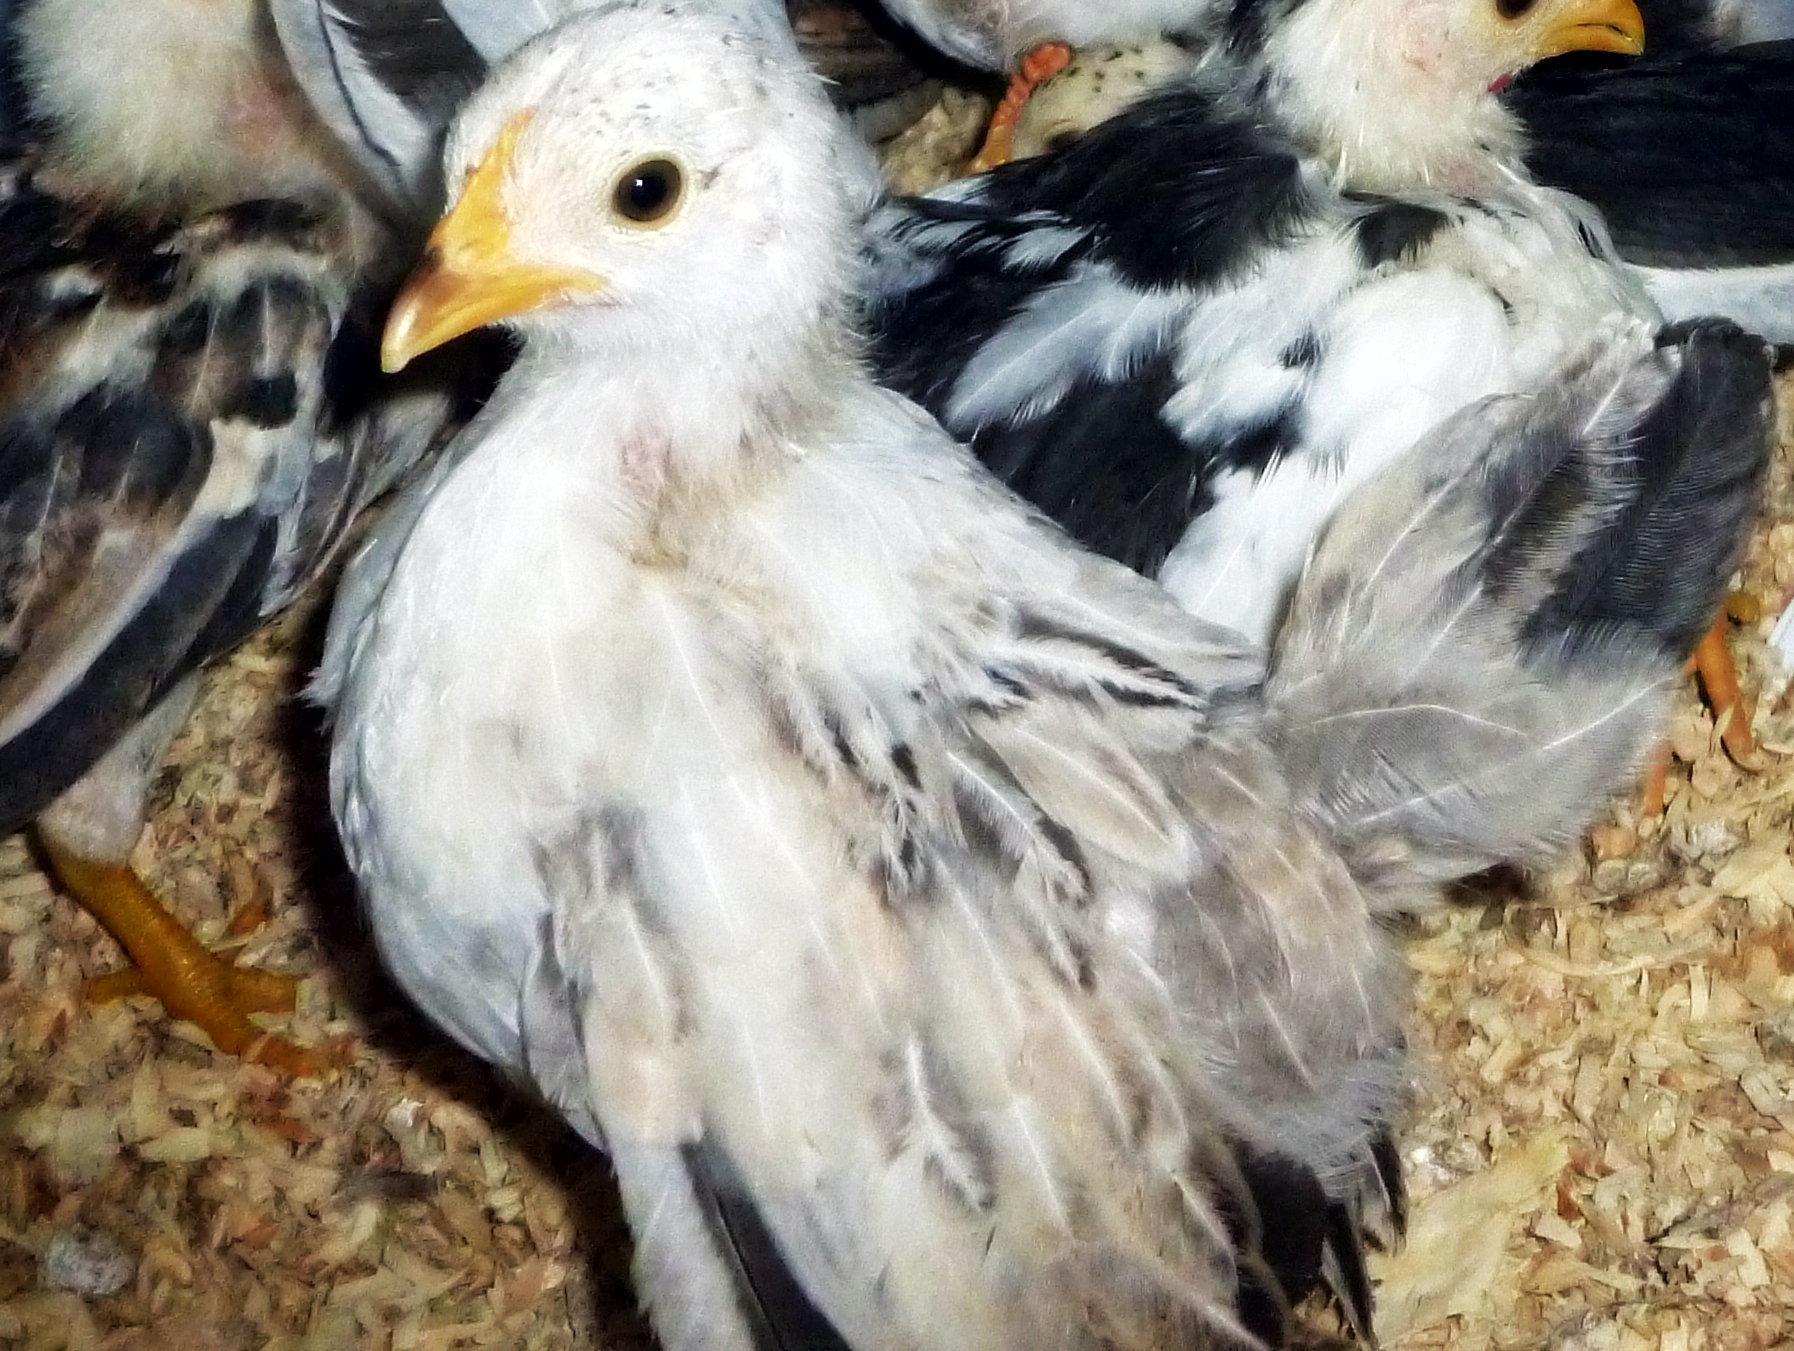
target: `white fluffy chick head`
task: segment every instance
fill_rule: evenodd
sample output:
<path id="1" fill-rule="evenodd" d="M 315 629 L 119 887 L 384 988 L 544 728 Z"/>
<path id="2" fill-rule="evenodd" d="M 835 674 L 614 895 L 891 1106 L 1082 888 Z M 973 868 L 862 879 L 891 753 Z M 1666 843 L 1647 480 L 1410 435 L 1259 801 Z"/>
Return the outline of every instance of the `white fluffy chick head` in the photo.
<path id="1" fill-rule="evenodd" d="M 612 0 L 549 30 L 506 62 L 456 119 L 444 156 L 451 206 L 430 237 L 424 259 L 396 300 L 386 325 L 381 358 L 388 371 L 474 328 L 499 323 L 518 330 L 533 358 L 568 351 L 595 354 L 752 350 L 761 356 L 836 321 L 845 304 L 857 212 L 864 209 L 861 166 L 817 79 L 802 62 L 788 31 L 741 8 L 728 15 L 704 0 Z"/>
<path id="2" fill-rule="evenodd" d="M 1280 110 L 1356 188 L 1396 191 L 1427 185 L 1467 193 L 1487 186 L 1490 165 L 1518 157 L 1520 129 L 1496 96 L 1516 74 L 1549 57 L 1584 50 L 1629 54 L 1643 51 L 1645 31 L 1636 0 L 1297 0 L 1281 12 L 1261 15 L 1263 46 Z"/>

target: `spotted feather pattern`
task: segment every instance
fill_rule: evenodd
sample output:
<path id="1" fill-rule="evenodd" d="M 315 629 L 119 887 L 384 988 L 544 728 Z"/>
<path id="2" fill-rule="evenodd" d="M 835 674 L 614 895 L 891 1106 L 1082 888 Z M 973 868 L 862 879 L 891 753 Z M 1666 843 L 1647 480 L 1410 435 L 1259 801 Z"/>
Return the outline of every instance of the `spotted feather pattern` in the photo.
<path id="1" fill-rule="evenodd" d="M 249 202 L 181 224 L 109 212 L 55 197 L 19 162 L 0 177 L 0 239 L 19 240 L 0 279 L 0 741 L 0 818 L 16 828 L 74 782 L 183 678 L 287 604 L 330 555 L 356 510 L 414 460 L 441 428 L 444 404 L 430 394 L 413 407 L 375 406 L 366 306 L 331 227 L 291 202 Z"/>

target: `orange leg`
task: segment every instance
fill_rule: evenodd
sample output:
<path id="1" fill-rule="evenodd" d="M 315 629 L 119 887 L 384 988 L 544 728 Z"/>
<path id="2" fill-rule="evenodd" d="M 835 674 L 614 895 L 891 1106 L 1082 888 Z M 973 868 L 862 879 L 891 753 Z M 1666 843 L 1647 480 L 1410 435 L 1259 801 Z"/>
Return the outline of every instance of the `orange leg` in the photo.
<path id="1" fill-rule="evenodd" d="M 141 991 L 158 999 L 171 1016 L 197 1024 L 221 1050 L 298 1077 L 316 1077 L 327 1067 L 326 1059 L 259 1028 L 246 1016 L 251 1012 L 291 1011 L 299 978 L 235 967 L 202 946 L 157 900 L 129 866 L 88 860 L 45 839 L 40 839 L 53 871 L 64 890 L 91 912 L 120 943 L 135 964 L 135 970 L 97 979 L 89 988 L 90 996 L 102 1001 Z"/>
<path id="2" fill-rule="evenodd" d="M 1729 756 L 1741 763 L 1754 754 L 1755 746 L 1751 725 L 1753 712 L 1750 700 L 1743 694 L 1726 639 L 1727 621 L 1734 608 L 1729 599 L 1727 608 L 1719 614 L 1690 657 L 1688 667 L 1697 677 L 1704 695 L 1721 730 L 1721 740 Z M 1641 817 L 1657 816 L 1664 810 L 1669 751 L 1664 746 L 1654 758 L 1643 785 L 1639 807 Z"/>
<path id="3" fill-rule="evenodd" d="M 1637 813 L 1640 819 L 1653 818 L 1661 815 L 1665 809 L 1667 789 L 1667 776 L 1671 758 L 1670 746 L 1666 743 L 1660 746 L 1654 754 L 1643 784 Z"/>
<path id="4" fill-rule="evenodd" d="M 1693 664 L 1717 723 L 1721 725 L 1721 739 L 1729 755 L 1735 760 L 1750 757 L 1756 749 L 1751 728 L 1752 708 L 1740 689 L 1735 666 L 1726 642 L 1726 615 L 1722 612 L 1698 645 L 1693 657 Z"/>
<path id="5" fill-rule="evenodd" d="M 967 166 L 968 172 L 980 172 L 1009 161 L 1012 154 L 1014 128 L 1021 111 L 1038 85 L 1065 69 L 1072 59 L 1071 47 L 1061 42 L 1050 42 L 1038 46 L 1024 56 L 1006 94 L 994 112 L 983 145 Z"/>

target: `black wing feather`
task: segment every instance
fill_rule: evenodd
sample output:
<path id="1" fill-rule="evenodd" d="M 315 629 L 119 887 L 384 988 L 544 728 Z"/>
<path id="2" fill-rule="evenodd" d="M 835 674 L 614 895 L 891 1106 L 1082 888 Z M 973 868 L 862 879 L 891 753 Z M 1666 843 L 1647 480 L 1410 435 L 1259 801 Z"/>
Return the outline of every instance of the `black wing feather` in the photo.
<path id="1" fill-rule="evenodd" d="M 1125 281 L 1142 289 L 1170 286 L 1201 286 L 1226 277 L 1265 249 L 1288 241 L 1307 219 L 1310 204 L 1296 153 L 1246 120 L 1226 113 L 1203 91 L 1176 84 L 1151 94 L 1091 130 L 1060 152 L 1003 166 L 986 175 L 979 197 L 1008 216 L 1027 211 L 1050 213 L 1094 236 L 1099 254 Z"/>
<path id="2" fill-rule="evenodd" d="M 1772 391 L 1765 343 L 1728 322 L 1715 320 L 1665 329 L 1658 346 L 1681 350 L 1680 374 L 1628 437 L 1632 472 L 1623 483 L 1607 477 L 1608 509 L 1561 571 L 1556 583 L 1524 623 L 1522 637 L 1529 647 L 1584 660 L 1594 659 L 1615 636 L 1648 633 L 1665 655 L 1679 661 L 1713 620 L 1713 603 L 1738 561 L 1744 522 L 1757 500 L 1772 429 Z M 1563 517 L 1592 492 L 1586 481 L 1566 492 L 1567 480 L 1592 476 L 1589 463 L 1569 454 L 1515 512 L 1498 505 L 1493 516 L 1511 521 L 1508 537 L 1483 563 L 1497 593 L 1504 573 L 1535 550 L 1538 538 L 1569 528 Z"/>
<path id="3" fill-rule="evenodd" d="M 1780 42 L 1695 57 L 1635 60 L 1614 66 L 1546 63 L 1515 84 L 1507 98 L 1526 126 L 1529 168 L 1540 181 L 1583 197 L 1600 209 L 1624 258 L 1658 268 L 1766 265 L 1794 261 L 1794 42 Z"/>

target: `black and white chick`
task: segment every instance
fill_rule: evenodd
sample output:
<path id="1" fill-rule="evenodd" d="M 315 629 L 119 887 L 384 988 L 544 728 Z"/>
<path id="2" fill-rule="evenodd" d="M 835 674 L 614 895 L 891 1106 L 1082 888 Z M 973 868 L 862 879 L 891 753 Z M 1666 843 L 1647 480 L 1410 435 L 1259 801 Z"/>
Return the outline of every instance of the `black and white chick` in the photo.
<path id="1" fill-rule="evenodd" d="M 136 987 L 205 1030 L 219 1047 L 300 1074 L 319 1070 L 318 1058 L 255 1025 L 248 1014 L 291 1005 L 294 980 L 234 967 L 202 947 L 151 894 L 126 862 L 143 829 L 147 790 L 193 701 L 200 668 L 293 600 L 331 554 L 359 508 L 393 482 L 439 434 L 452 402 L 426 385 L 379 387 L 374 322 L 404 260 L 381 256 L 396 236 L 362 200 L 353 167 L 308 119 L 252 0 L 37 0 L 10 8 L 16 147 L 0 183 L 0 829 L 33 823 L 56 880 L 118 939 L 135 965 Z"/>
<path id="2" fill-rule="evenodd" d="M 872 220 L 873 361 L 880 377 L 924 406 L 1007 482 L 1091 547 L 1158 579 L 1192 611 L 1268 643 L 1315 535 L 1341 501 L 1452 413 L 1488 395 L 1535 389 L 1607 324 L 1657 316 L 1639 281 L 1614 261 L 1598 217 L 1578 201 L 1531 183 L 1517 164 L 1518 130 L 1490 87 L 1553 51 L 1637 43 L 1641 26 L 1631 0 L 1543 0 L 1511 18 L 1496 0 L 1307 0 L 1293 7 L 1272 3 L 1240 10 L 1240 28 L 1187 78 L 1162 88 L 1059 151 L 886 205 Z"/>
<path id="3" fill-rule="evenodd" d="M 1388 1131 L 1402 1098 L 1405 979 L 1383 915 L 1424 901 L 1438 876 L 1559 845 L 1649 744 L 1666 688 L 1716 600 L 1766 461 L 1770 379 L 1764 345 L 1724 323 L 1671 334 L 1613 325 L 1530 397 L 1478 402 L 1353 503 L 1319 550 L 1273 657 L 1193 617 L 1142 576 L 1077 548 L 907 401 L 873 383 L 854 335 L 861 200 L 845 165 L 858 153 L 780 23 L 732 24 L 702 0 L 614 0 L 523 47 L 463 109 L 444 158 L 451 206 L 387 322 L 390 368 L 485 323 L 513 327 L 522 351 L 475 423 L 376 527 L 340 587 L 318 694 L 333 707 L 332 805 L 384 959 L 416 1002 L 462 1043 L 534 1084 L 614 1160 L 635 1239 L 639 1288 L 668 1350 L 1247 1347 L 1281 1343 L 1294 1301 L 1323 1281 L 1369 1334 L 1360 1243 L 1399 1224 L 1400 1189 Z M 1656 559 L 1702 544 L 1681 584 L 1662 587 Z"/>
<path id="4" fill-rule="evenodd" d="M 881 0 L 885 8 L 939 49 L 971 65 L 995 71 L 1014 70 L 1027 54 L 1045 44 L 1064 43 L 1074 47 L 1133 45 L 1171 36 L 1198 45 L 1239 5 L 1229 0 L 1117 0 L 1100 4 L 1085 0 Z M 1641 0 L 1641 8 L 1655 40 L 1674 51 L 1703 50 L 1794 36 L 1794 4 L 1789 0 Z"/>
<path id="5" fill-rule="evenodd" d="M 1012 73 L 1011 88 L 999 107 L 973 167 L 986 168 L 1012 157 L 1014 126 L 1026 113 L 1039 86 L 1078 58 L 1145 46 L 1190 54 L 1215 43 L 1244 15 L 1249 23 L 1261 24 L 1267 11 L 1292 10 L 1298 6 L 1268 6 L 1234 0 L 1119 0 L 1099 5 L 1083 0 L 884 0 L 886 8 L 936 47 L 973 66 Z M 1794 0 L 1639 0 L 1657 50 L 1680 56 L 1740 44 L 1794 37 Z M 1515 15 L 1530 7 L 1533 0 L 1516 0 L 1507 7 Z M 1430 0 L 1410 7 L 1424 11 Z"/>

